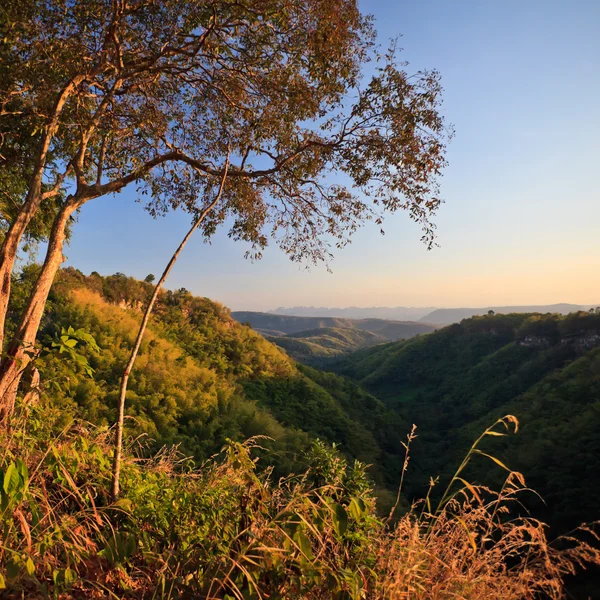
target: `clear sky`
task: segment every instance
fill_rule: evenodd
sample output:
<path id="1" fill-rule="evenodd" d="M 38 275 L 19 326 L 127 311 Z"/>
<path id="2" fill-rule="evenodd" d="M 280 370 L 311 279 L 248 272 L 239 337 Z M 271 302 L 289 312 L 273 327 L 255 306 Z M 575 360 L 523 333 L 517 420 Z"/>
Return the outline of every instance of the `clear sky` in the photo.
<path id="1" fill-rule="evenodd" d="M 443 205 L 436 220 L 440 247 L 428 252 L 419 241 L 421 229 L 400 212 L 386 221 L 384 238 L 374 224 L 361 229 L 350 246 L 336 254 L 330 275 L 323 266 L 306 270 L 288 261 L 276 247 L 268 249 L 262 261 L 253 264 L 243 258 L 246 246 L 230 241 L 222 231 L 208 246 L 199 238 L 190 242 L 168 280 L 167 288 L 183 287 L 236 309 L 259 310 L 296 305 L 335 306 L 474 306 L 568 302 L 587 304 L 600 303 L 600 193 L 598 185 L 600 150 L 600 2 L 596 0 L 362 0 L 361 7 L 375 16 L 381 44 L 401 33 L 402 57 L 410 62 L 409 71 L 434 67 L 441 72 L 445 90 L 443 111 L 456 130 L 442 184 Z M 138 277 L 160 273 L 190 224 L 187 217 L 178 213 L 155 221 L 135 202 L 135 189 L 128 189 L 116 197 L 95 200 L 83 208 L 67 253 L 68 263 L 84 271 L 110 274 L 119 271 Z"/>

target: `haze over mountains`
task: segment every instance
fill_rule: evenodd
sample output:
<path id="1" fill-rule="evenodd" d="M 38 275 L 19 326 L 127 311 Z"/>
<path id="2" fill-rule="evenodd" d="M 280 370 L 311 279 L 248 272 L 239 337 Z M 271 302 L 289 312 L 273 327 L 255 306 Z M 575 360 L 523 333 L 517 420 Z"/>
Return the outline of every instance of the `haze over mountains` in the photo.
<path id="1" fill-rule="evenodd" d="M 442 326 L 458 322 L 465 318 L 487 314 L 489 310 L 502 314 L 515 313 L 549 313 L 568 314 L 573 312 L 589 310 L 593 305 L 586 305 L 563 303 L 545 305 L 501 306 L 492 306 L 476 308 L 451 308 L 419 307 L 357 307 L 337 308 L 296 306 L 287 308 L 283 306 L 268 312 L 268 314 L 310 317 L 341 317 L 351 319 L 387 319 L 403 321 L 417 321 L 438 326 Z M 322 326 L 336 326 L 334 325 L 318 325 Z"/>
<path id="2" fill-rule="evenodd" d="M 306 306 L 296 306 L 292 307 L 280 307 L 268 312 L 274 314 L 295 316 L 318 317 L 341 317 L 351 319 L 355 319 L 374 318 L 404 321 L 415 321 L 419 320 L 423 317 L 436 309 L 436 307 L 405 307 L 401 306 L 393 307 L 362 307 L 352 306 L 344 308 L 337 308 Z"/>
<path id="3" fill-rule="evenodd" d="M 247 323 L 262 334 L 274 337 L 323 328 L 332 328 L 357 329 L 371 332 L 381 337 L 381 341 L 394 341 L 409 338 L 419 334 L 432 332 L 436 328 L 424 322 L 389 320 L 377 318 L 357 319 L 326 317 L 290 316 L 248 311 L 233 311 L 232 317 L 242 323 Z"/>
<path id="4" fill-rule="evenodd" d="M 376 318 L 364 319 L 354 319 L 330 317 L 317 317 L 278 315 L 270 313 L 240 311 L 232 313 L 232 317 L 241 323 L 249 325 L 272 342 L 285 349 L 289 356 L 305 364 L 322 366 L 331 360 L 359 349 L 392 341 L 404 340 L 421 334 L 433 332 L 436 328 L 430 324 L 413 321 L 400 321 Z"/>

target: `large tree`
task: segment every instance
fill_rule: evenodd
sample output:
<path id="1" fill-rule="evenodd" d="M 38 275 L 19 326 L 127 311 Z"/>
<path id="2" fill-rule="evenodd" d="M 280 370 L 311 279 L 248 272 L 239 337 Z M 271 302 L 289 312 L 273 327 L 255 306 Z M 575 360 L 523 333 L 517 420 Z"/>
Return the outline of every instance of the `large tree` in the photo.
<path id="1" fill-rule="evenodd" d="M 440 85 L 435 71 L 408 75 L 392 50 L 382 56 L 376 51 L 371 20 L 359 11 L 356 0 L 34 0 L 5 4 L 1 18 L 3 45 L 0 51 L 0 154 L 20 166 L 21 180 L 10 184 L 23 193 L 4 217 L 6 226 L 0 250 L 0 332 L 3 336 L 11 279 L 19 246 L 43 214 L 51 218 L 47 254 L 13 340 L 0 340 L 4 351 L 0 367 L 0 420 L 11 415 L 21 374 L 28 363 L 51 284 L 62 261 L 66 231 L 73 214 L 86 203 L 136 183 L 153 215 L 180 207 L 195 215 L 204 208 L 223 175 L 227 156 L 231 155 L 227 180 L 219 200 L 200 227 L 207 238 L 226 220 L 231 237 L 251 242 L 251 254 L 258 255 L 271 236 L 294 261 L 327 259 L 332 244 L 341 245 L 366 218 L 380 222 L 383 212 L 404 209 L 423 226 L 426 243 L 431 243 L 433 232 L 430 218 L 438 206 L 437 178 L 444 163 L 445 126 L 439 113 Z M 371 77 L 365 78 L 363 66 L 371 60 Z"/>

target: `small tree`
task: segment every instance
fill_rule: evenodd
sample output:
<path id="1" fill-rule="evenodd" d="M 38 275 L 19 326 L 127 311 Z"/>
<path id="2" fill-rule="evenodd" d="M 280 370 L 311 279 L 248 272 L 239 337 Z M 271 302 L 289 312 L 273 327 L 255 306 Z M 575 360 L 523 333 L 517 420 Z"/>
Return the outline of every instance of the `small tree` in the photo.
<path id="1" fill-rule="evenodd" d="M 144 282 L 152 284 L 155 280 L 155 276 L 152 274 L 148 274 L 144 280 Z"/>
<path id="2" fill-rule="evenodd" d="M 352 232 L 368 218 L 380 224 L 383 212 L 404 209 L 423 226 L 425 243 L 432 244 L 433 228 L 430 218 L 440 204 L 436 180 L 444 164 L 444 144 L 448 133 L 439 112 L 440 84 L 436 72 L 421 72 L 410 77 L 396 61 L 394 49 L 380 56 L 373 46 L 374 34 L 370 18 L 360 13 L 355 0 L 160 0 L 33 0 L 9 3 L 2 11 L 3 39 L 0 87 L 0 129 L 3 152 L 22 168 L 12 170 L 17 207 L 8 215 L 0 252 L 0 344 L 5 350 L 0 366 L 0 420 L 10 417 L 21 374 L 29 359 L 24 349 L 34 344 L 47 296 L 63 257 L 62 249 L 72 215 L 88 202 L 136 183 L 153 216 L 180 207 L 195 214 L 222 177 L 229 148 L 232 158 L 223 195 L 199 228 L 207 238 L 227 219 L 230 237 L 251 243 L 250 256 L 258 257 L 271 236 L 293 260 L 327 260 L 332 246 L 343 246 Z M 44 210 L 48 217 L 48 245 L 44 263 L 12 340 L 7 345 L 3 335 L 13 269 L 20 244 Z M 362 66 L 374 57 L 374 76 L 365 81 Z M 29 143 L 21 144 L 23 129 L 31 132 Z"/>

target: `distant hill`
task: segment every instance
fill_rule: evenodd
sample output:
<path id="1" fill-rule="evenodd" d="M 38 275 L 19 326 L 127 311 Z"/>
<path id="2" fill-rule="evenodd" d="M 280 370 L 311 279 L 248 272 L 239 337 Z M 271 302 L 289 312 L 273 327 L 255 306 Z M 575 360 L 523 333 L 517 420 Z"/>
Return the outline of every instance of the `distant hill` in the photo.
<path id="1" fill-rule="evenodd" d="M 394 341 L 408 338 L 433 331 L 435 327 L 425 323 L 409 321 L 398 321 L 379 319 L 348 319 L 332 317 L 300 317 L 248 311 L 231 312 L 233 318 L 242 323 L 249 323 L 255 330 L 268 336 L 274 336 L 273 332 L 281 332 L 287 335 L 321 328 L 354 329 L 372 332 L 382 337 L 384 341 Z"/>
<path id="2" fill-rule="evenodd" d="M 528 484 L 541 494 L 548 506 L 537 505 L 534 495 L 526 503 L 535 508 L 535 514 L 563 531 L 582 521 L 593 521 L 600 516 L 600 331 L 600 315 L 581 312 L 566 316 L 539 314 L 515 314 L 475 317 L 446 327 L 426 336 L 367 348 L 343 358 L 332 366 L 338 372 L 354 378 L 402 418 L 407 429 L 415 422 L 418 437 L 411 447 L 411 460 L 406 491 L 408 496 L 421 497 L 426 491 L 430 477 L 440 476 L 446 482 L 477 436 L 498 418 L 507 414 L 515 415 L 521 421 L 517 436 L 486 439 L 484 450 L 499 458 L 506 465 L 523 473 Z M 482 458 L 474 462 L 464 476 L 469 482 L 501 483 L 506 473 Z"/>
<path id="3" fill-rule="evenodd" d="M 440 308 L 426 314 L 419 319 L 420 322 L 430 323 L 436 325 L 446 325 L 459 322 L 463 319 L 486 314 L 491 310 L 497 313 L 505 314 L 514 313 L 551 313 L 566 314 L 589 309 L 590 305 L 579 305 L 564 303 L 559 304 L 545 305 L 517 306 L 495 306 L 480 308 Z"/>
<path id="4" fill-rule="evenodd" d="M 583 305 L 563 303 L 548 305 L 496 306 L 473 308 L 445 308 L 423 307 L 357 307 L 335 308 L 306 306 L 280 307 L 262 314 L 267 314 L 297 317 L 308 317 L 319 318 L 363 320 L 368 319 L 378 319 L 398 321 L 417 321 L 421 323 L 428 323 L 439 326 L 443 326 L 460 321 L 465 318 L 487 314 L 489 310 L 502 314 L 513 313 L 553 313 L 566 314 L 583 310 L 587 310 L 593 305 Z M 320 326 L 344 327 L 348 324 L 328 322 Z"/>
<path id="5" fill-rule="evenodd" d="M 425 315 L 435 310 L 435 307 L 405 307 L 401 306 L 393 307 L 351 307 L 339 308 L 319 307 L 296 306 L 294 307 L 281 307 L 267 312 L 274 314 L 293 316 L 324 317 L 338 317 L 350 319 L 358 319 L 373 318 L 403 321 L 416 321 L 420 319 Z"/>
<path id="6" fill-rule="evenodd" d="M 389 341 L 384 337 L 370 331 L 353 328 L 332 328 L 320 328 L 279 336 L 269 337 L 270 340 L 285 350 L 294 359 L 307 365 L 324 366 L 330 361 L 357 350 Z"/>

